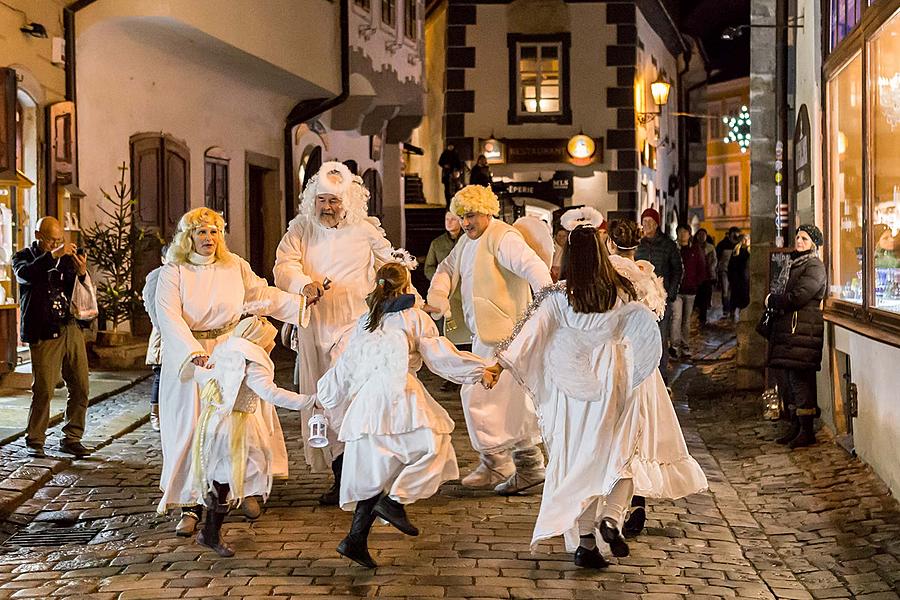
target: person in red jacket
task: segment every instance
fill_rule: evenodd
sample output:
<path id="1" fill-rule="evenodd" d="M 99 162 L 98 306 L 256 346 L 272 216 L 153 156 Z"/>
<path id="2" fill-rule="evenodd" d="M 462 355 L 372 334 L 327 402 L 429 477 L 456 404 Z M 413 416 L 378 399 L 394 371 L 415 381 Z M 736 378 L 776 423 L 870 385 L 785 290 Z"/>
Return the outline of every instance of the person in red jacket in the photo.
<path id="1" fill-rule="evenodd" d="M 696 296 L 700 286 L 707 277 L 707 269 L 704 251 L 696 242 L 687 226 L 682 225 L 677 228 L 678 243 L 684 268 L 683 276 L 677 297 L 673 304 L 671 328 L 671 343 L 670 354 L 675 358 L 690 358 L 689 342 L 691 316 Z"/>

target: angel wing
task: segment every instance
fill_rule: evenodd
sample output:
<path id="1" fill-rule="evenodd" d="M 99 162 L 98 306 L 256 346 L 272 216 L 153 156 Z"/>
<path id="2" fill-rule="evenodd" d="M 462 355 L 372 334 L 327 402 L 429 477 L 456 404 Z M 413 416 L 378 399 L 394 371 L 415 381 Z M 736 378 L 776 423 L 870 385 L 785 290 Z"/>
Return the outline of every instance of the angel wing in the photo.
<path id="1" fill-rule="evenodd" d="M 655 271 L 652 264 L 644 260 L 635 261 L 615 255 L 609 257 L 611 262 L 618 273 L 630 281 L 638 295 L 638 300 L 657 314 L 657 321 L 665 316 L 666 302 L 666 294 L 662 277 L 655 276 Z"/>
<path id="2" fill-rule="evenodd" d="M 405 333 L 400 330 L 385 330 L 380 328 L 371 333 L 359 329 L 353 339 L 350 340 L 340 360 L 348 362 L 350 377 L 350 397 L 354 397 L 362 392 L 388 395 L 390 398 L 404 392 L 409 362 L 409 346 Z"/>

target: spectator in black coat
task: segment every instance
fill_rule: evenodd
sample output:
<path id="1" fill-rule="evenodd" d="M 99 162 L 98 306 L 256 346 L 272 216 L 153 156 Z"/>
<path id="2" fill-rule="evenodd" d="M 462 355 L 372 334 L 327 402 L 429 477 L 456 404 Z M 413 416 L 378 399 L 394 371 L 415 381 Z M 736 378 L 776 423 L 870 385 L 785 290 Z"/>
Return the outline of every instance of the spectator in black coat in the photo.
<path id="1" fill-rule="evenodd" d="M 438 164 L 441 169 L 441 180 L 443 184 L 446 204 L 449 210 L 450 201 L 458 188 L 463 167 L 463 164 L 455 148 L 454 144 L 450 143 L 447 147 L 441 154 L 438 160 Z"/>
<path id="2" fill-rule="evenodd" d="M 663 234 L 660 230 L 661 218 L 658 212 L 652 208 L 648 208 L 641 214 L 641 223 L 643 236 L 635 254 L 635 260 L 646 260 L 654 266 L 655 274 L 663 278 L 667 296 L 667 300 L 665 316 L 659 323 L 663 349 L 659 368 L 664 380 L 668 383 L 668 374 L 667 370 L 669 337 L 672 317 L 672 306 L 677 296 L 683 275 L 683 266 L 680 252 L 674 241 Z"/>
<path id="3" fill-rule="evenodd" d="M 750 251 L 750 239 L 748 235 L 741 234 L 729 260 L 727 271 L 730 291 L 730 308 L 732 317 L 736 311 L 745 309 L 750 304 L 750 273 L 749 269 Z"/>
<path id="4" fill-rule="evenodd" d="M 478 185 L 488 187 L 490 187 L 492 183 L 492 175 L 486 158 L 484 154 L 477 156 L 476 165 L 472 167 L 469 177 L 469 183 L 472 185 Z"/>
<path id="5" fill-rule="evenodd" d="M 790 256 L 790 261 L 774 283 L 772 291 L 765 299 L 766 307 L 776 310 L 768 345 L 768 367 L 779 370 L 779 390 L 792 420 L 787 433 L 776 441 L 794 448 L 815 444 L 814 419 L 818 413 L 816 393 L 816 372 L 820 370 L 824 337 L 824 325 L 821 304 L 826 292 L 826 270 L 817 253 L 824 241 L 821 231 L 814 225 L 805 224 L 798 228 L 794 250 Z"/>

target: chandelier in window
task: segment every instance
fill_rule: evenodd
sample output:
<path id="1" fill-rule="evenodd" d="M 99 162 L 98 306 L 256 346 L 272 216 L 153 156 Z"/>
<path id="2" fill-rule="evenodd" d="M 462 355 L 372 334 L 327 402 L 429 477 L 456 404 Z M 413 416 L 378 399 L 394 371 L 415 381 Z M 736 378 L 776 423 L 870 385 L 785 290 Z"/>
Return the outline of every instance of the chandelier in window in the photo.
<path id="1" fill-rule="evenodd" d="M 879 103 L 883 116 L 890 126 L 892 131 L 900 122 L 900 73 L 896 73 L 890 78 L 878 76 L 878 85 Z"/>
<path id="2" fill-rule="evenodd" d="M 729 117 L 727 116 L 722 118 L 723 122 L 728 128 L 727 134 L 723 139 L 724 143 L 738 143 L 740 147 L 741 152 L 745 153 L 750 144 L 751 136 L 750 131 L 751 121 L 749 112 L 747 106 L 742 106 L 739 114 L 735 117 Z"/>

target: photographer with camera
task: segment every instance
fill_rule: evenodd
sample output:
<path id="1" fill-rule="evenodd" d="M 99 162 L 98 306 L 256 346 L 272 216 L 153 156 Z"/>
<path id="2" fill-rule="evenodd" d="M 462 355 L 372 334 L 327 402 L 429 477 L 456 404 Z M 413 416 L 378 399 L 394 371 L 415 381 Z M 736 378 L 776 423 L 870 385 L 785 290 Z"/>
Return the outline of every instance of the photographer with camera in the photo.
<path id="1" fill-rule="evenodd" d="M 80 442 L 84 431 L 89 389 L 88 364 L 84 336 L 71 306 L 76 285 L 91 286 L 87 271 L 87 261 L 84 250 L 65 240 L 64 231 L 58 220 L 52 217 L 45 217 L 38 220 L 35 243 L 13 255 L 13 266 L 16 278 L 20 287 L 21 339 L 30 345 L 33 375 L 32 398 L 26 437 L 27 452 L 32 457 L 43 457 L 51 398 L 61 372 L 68 391 L 64 437 L 59 444 L 59 451 L 78 457 L 88 456 L 91 452 Z"/>

